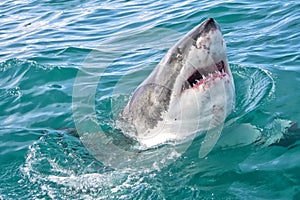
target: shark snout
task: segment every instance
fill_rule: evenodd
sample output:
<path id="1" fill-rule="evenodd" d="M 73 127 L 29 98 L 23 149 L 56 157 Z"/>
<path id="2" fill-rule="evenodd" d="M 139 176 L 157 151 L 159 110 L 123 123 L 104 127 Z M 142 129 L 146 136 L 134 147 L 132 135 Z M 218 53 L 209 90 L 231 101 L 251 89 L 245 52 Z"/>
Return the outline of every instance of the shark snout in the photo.
<path id="1" fill-rule="evenodd" d="M 207 19 L 207 20 L 202 23 L 204 23 L 203 26 L 203 32 L 207 33 L 208 32 L 212 30 L 220 30 L 220 26 L 218 24 L 213 18 L 211 18 Z"/>

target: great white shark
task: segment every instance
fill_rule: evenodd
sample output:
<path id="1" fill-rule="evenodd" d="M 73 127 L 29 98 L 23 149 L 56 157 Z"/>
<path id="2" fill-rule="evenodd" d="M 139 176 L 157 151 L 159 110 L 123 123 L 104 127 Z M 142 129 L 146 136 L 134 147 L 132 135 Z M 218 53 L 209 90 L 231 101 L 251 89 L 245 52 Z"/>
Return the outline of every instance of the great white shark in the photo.
<path id="1" fill-rule="evenodd" d="M 144 148 L 138 145 L 138 151 L 134 148 L 120 148 L 112 142 L 111 138 L 107 138 L 107 133 L 100 128 L 96 116 L 87 112 L 94 111 L 95 107 L 91 102 L 95 102 L 96 81 L 89 76 L 95 71 L 85 71 L 90 69 L 89 65 L 81 74 L 80 70 L 75 80 L 73 92 L 73 107 L 76 129 L 62 129 L 79 138 L 92 154 L 104 164 L 115 168 L 132 166 L 145 165 L 157 166 L 158 162 L 165 165 L 166 160 L 171 160 L 186 149 L 190 145 L 177 145 L 173 146 L 165 145 L 152 151 L 142 151 L 171 141 L 175 141 L 180 143 L 186 141 L 191 142 L 191 137 L 204 133 L 205 137 L 201 143 L 199 158 L 205 157 L 215 145 L 218 140 L 218 146 L 226 148 L 255 144 L 268 146 L 277 145 L 291 147 L 300 137 L 300 130 L 297 123 L 287 120 L 274 120 L 274 136 L 262 139 L 262 129 L 248 123 L 244 124 L 236 123 L 234 117 L 226 121 L 224 134 L 220 135 L 226 118 L 234 109 L 235 103 L 235 89 L 234 82 L 227 58 L 226 45 L 220 27 L 214 19 L 210 18 L 200 24 L 188 33 L 171 48 L 152 72 L 135 90 L 126 106 L 121 112 L 116 123 L 123 133 L 137 140 Z M 85 94 L 91 93 L 87 101 L 86 95 L 82 94 L 82 85 L 91 79 L 91 87 L 84 88 Z M 137 144 L 130 139 L 127 144 Z M 83 102 L 87 102 L 89 107 L 83 106 Z"/>
<path id="2" fill-rule="evenodd" d="M 172 140 L 181 140 L 200 132 L 210 130 L 223 123 L 228 115 L 233 111 L 235 103 L 235 89 L 232 74 L 228 63 L 226 45 L 219 25 L 213 18 L 209 18 L 194 28 L 178 41 L 174 46 L 170 48 L 166 54 L 152 72 L 134 91 L 127 105 L 120 114 L 122 122 L 127 124 L 126 129 L 123 123 L 120 128 L 127 134 L 134 138 L 141 144 L 147 147 L 151 147 Z"/>

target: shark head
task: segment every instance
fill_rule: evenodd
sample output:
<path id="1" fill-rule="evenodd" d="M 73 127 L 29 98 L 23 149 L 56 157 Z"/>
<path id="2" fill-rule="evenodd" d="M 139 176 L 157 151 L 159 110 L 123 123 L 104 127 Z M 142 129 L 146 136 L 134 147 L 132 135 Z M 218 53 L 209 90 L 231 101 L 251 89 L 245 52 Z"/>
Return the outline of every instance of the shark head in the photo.
<path id="1" fill-rule="evenodd" d="M 130 126 L 130 129 L 126 128 L 125 132 L 134 137 L 142 144 L 148 147 L 161 144 L 170 140 L 181 140 L 196 133 L 214 128 L 225 121 L 226 117 L 232 112 L 235 102 L 235 95 L 233 78 L 229 67 L 227 58 L 226 45 L 222 35 L 220 27 L 214 19 L 210 18 L 193 29 L 188 33 L 171 48 L 168 51 L 161 61 L 147 78 L 137 87 L 128 103 L 121 114 L 122 121 L 126 121 Z"/>

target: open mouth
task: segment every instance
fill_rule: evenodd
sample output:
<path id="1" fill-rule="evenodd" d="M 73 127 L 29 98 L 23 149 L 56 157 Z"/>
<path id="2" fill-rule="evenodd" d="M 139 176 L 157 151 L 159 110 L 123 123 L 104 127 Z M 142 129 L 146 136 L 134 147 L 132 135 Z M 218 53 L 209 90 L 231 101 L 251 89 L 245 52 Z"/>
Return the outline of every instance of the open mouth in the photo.
<path id="1" fill-rule="evenodd" d="M 188 89 L 199 86 L 200 85 L 213 78 L 222 77 L 226 76 L 226 73 L 224 61 L 221 61 L 215 64 L 215 71 L 203 71 L 197 70 L 184 82 L 182 87 L 182 91 Z"/>

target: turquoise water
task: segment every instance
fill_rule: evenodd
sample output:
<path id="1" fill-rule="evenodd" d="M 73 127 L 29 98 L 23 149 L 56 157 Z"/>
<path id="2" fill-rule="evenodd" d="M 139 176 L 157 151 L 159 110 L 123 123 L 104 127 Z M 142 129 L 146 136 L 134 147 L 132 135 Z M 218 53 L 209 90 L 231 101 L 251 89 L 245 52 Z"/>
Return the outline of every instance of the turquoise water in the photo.
<path id="1" fill-rule="evenodd" d="M 300 35 L 299 31 L 300 17 L 300 4 L 295 1 L 184 1 L 174 0 L 166 2 L 154 1 L 106 1 L 86 0 L 64 1 L 49 0 L 41 1 L 7 1 L 0 2 L 0 98 L 0 199 L 216 199 L 300 199 L 300 146 L 298 141 L 286 147 L 280 146 L 268 146 L 271 140 L 282 133 L 282 124 L 291 121 L 300 122 L 299 104 L 300 100 Z M 143 162 L 126 164 L 119 168 L 113 168 L 94 154 L 71 130 L 91 115 L 85 103 L 92 103 L 96 108 L 97 125 L 101 128 L 114 144 L 124 149 L 129 141 L 114 127 L 117 114 L 126 103 L 132 90 L 149 74 L 165 53 L 179 38 L 208 17 L 214 17 L 220 25 L 226 41 L 229 61 L 235 81 L 237 96 L 236 111 L 227 119 L 235 122 L 225 125 L 222 135 L 223 138 L 234 129 L 248 136 L 257 132 L 261 134 L 254 143 L 224 147 L 217 147 L 204 158 L 200 159 L 198 155 L 201 138 L 197 138 L 180 156 L 171 157 L 170 162 L 164 164 L 162 159 L 155 156 L 163 152 L 158 149 L 148 154 L 158 160 L 158 165 L 149 166 Z M 77 116 L 76 111 L 78 107 L 86 108 L 86 113 Z M 108 148 L 99 141 L 102 152 L 109 152 Z M 87 99 L 80 103 L 74 93 Z M 93 98 L 93 90 L 96 94 Z"/>

